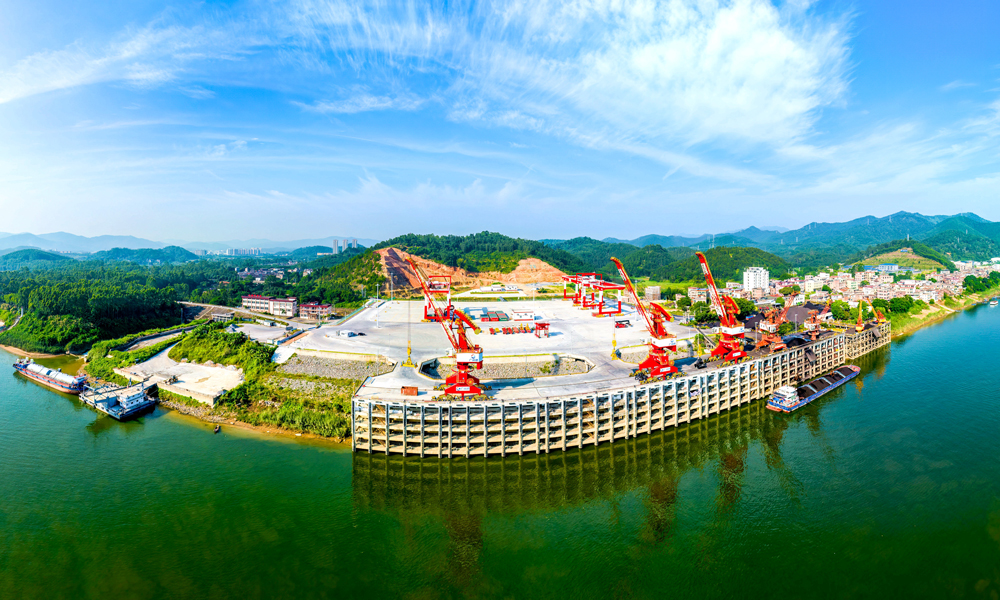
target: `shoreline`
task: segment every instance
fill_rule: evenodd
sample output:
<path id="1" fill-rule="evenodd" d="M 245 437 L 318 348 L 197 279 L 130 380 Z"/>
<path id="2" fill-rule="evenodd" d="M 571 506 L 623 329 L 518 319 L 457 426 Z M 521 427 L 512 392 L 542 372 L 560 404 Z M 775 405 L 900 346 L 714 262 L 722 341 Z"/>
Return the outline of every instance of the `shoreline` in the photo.
<path id="1" fill-rule="evenodd" d="M 30 358 L 39 358 L 43 359 L 50 358 L 56 358 L 64 356 L 72 356 L 76 358 L 80 358 L 79 356 L 68 353 L 56 354 L 33 352 L 29 352 L 12 346 L 8 346 L 0 344 L 0 349 L 8 352 L 12 354 L 18 355 Z"/>
<path id="2" fill-rule="evenodd" d="M 301 440 L 319 441 L 330 445 L 350 447 L 350 438 L 343 439 L 323 436 L 307 432 L 301 432 L 273 426 L 256 426 L 228 417 L 209 413 L 207 407 L 193 407 L 186 404 L 161 399 L 157 402 L 161 406 L 202 422 L 218 425 L 230 426 L 264 435 L 272 435 L 277 437 Z"/>

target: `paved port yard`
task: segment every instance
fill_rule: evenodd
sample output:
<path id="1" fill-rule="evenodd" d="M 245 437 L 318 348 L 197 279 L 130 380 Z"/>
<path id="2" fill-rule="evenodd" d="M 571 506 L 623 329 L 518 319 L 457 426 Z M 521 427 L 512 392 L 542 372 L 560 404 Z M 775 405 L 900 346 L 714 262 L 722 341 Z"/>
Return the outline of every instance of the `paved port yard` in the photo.
<path id="1" fill-rule="evenodd" d="M 623 316 L 631 321 L 633 327 L 614 329 L 614 317 L 593 317 L 590 310 L 581 310 L 565 300 L 537 301 L 526 300 L 502 302 L 454 302 L 457 309 L 472 308 L 506 312 L 509 316 L 515 311 L 534 311 L 536 320 L 550 323 L 550 338 L 537 338 L 530 333 L 489 335 L 489 327 L 517 327 L 522 322 L 477 322 L 483 331 L 479 335 L 471 334 L 470 339 L 482 347 L 487 361 L 492 357 L 528 356 L 529 360 L 543 358 L 531 355 L 565 355 L 584 359 L 594 366 L 588 373 L 528 379 L 483 380 L 492 388 L 491 397 L 502 400 L 534 399 L 587 392 L 634 384 L 631 372 L 635 365 L 611 359 L 612 339 L 616 337 L 619 348 L 640 344 L 649 336 L 638 315 L 627 307 Z M 401 386 L 415 386 L 420 390 L 418 400 L 430 400 L 442 393 L 433 389 L 440 382 L 398 365 L 406 360 L 408 303 L 413 361 L 418 363 L 448 356 L 450 345 L 441 326 L 436 323 L 422 323 L 423 301 L 394 301 L 366 309 L 342 325 L 321 327 L 292 342 L 289 348 L 383 356 L 398 364 L 392 372 L 370 379 L 358 393 L 359 398 L 376 396 L 383 399 L 402 399 Z M 696 332 L 690 328 L 669 324 L 670 330 L 681 339 L 693 337 Z M 349 338 L 338 335 L 343 330 L 366 334 Z"/>
<path id="2" fill-rule="evenodd" d="M 175 382 L 162 387 L 168 390 L 203 401 L 207 398 L 215 398 L 224 391 L 231 390 L 243 382 L 242 370 L 223 367 L 178 362 L 168 358 L 168 349 L 161 352 L 146 362 L 116 371 L 125 376 L 135 379 L 149 379 L 149 383 L 161 383 L 174 377 L 178 378 Z"/>

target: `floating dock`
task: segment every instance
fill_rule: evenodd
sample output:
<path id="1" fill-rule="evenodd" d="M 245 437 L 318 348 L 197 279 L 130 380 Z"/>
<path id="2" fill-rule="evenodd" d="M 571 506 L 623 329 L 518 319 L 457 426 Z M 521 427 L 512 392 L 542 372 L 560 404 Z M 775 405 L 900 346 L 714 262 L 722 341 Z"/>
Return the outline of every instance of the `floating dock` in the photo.
<path id="1" fill-rule="evenodd" d="M 80 394 L 80 401 L 120 421 L 126 420 L 142 413 L 155 406 L 157 399 L 149 393 L 156 390 L 156 384 L 149 385 L 145 382 L 126 387 L 107 385 L 94 389 L 89 389 Z"/>
<path id="2" fill-rule="evenodd" d="M 355 397 L 352 402 L 352 448 L 357 452 L 457 458 L 518 455 L 551 452 L 628 439 L 707 418 L 771 395 L 779 387 L 812 379 L 890 343 L 891 324 L 870 325 L 865 331 L 824 331 L 819 339 L 765 356 L 754 357 L 736 364 L 686 371 L 683 375 L 658 382 L 544 399 L 456 402 L 383 400 L 373 397 Z"/>

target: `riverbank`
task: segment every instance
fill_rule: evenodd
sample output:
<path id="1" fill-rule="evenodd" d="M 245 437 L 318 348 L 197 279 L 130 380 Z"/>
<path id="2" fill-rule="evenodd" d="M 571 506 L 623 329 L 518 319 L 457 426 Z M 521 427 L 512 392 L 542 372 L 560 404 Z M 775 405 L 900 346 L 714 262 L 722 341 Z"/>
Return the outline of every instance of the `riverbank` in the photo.
<path id="1" fill-rule="evenodd" d="M 0 349 L 20 357 L 26 357 L 34 359 L 38 359 L 57 358 L 65 356 L 72 356 L 76 358 L 80 358 L 76 355 L 70 354 L 54 354 L 34 352 L 29 352 L 12 346 L 0 345 Z"/>
<path id="2" fill-rule="evenodd" d="M 935 304 L 917 315 L 904 315 L 904 319 L 892 319 L 893 325 L 892 339 L 896 339 L 910 334 L 922 328 L 939 322 L 950 316 L 979 305 L 1000 293 L 1000 286 L 978 293 L 971 293 L 957 299 L 951 297 L 950 301 L 956 306 L 948 306 L 944 303 Z"/>
<path id="3" fill-rule="evenodd" d="M 188 403 L 176 398 L 172 399 L 164 398 L 161 390 L 160 406 L 208 424 L 229 426 L 265 435 L 271 435 L 284 438 L 292 438 L 298 440 L 313 440 L 336 446 L 349 446 L 350 438 L 327 437 L 307 432 L 297 431 L 274 426 L 253 425 L 236 419 L 235 416 L 224 413 L 220 414 L 215 413 L 212 408 L 194 401 Z"/>

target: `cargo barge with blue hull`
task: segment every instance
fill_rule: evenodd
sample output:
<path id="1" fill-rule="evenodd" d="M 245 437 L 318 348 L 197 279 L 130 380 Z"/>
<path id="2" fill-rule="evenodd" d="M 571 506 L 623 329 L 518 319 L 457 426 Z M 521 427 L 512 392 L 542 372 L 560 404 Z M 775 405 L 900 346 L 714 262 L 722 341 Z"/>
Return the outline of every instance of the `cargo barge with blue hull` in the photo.
<path id="1" fill-rule="evenodd" d="M 797 388 L 789 385 L 783 386 L 777 389 L 767 403 L 767 409 L 778 412 L 791 412 L 813 401 L 844 384 L 855 377 L 860 373 L 860 367 L 853 365 L 844 365 L 829 373 Z"/>
<path id="2" fill-rule="evenodd" d="M 58 369 L 52 369 L 36 363 L 29 358 L 17 360 L 13 365 L 14 369 L 23 376 L 57 391 L 69 394 L 78 395 L 86 389 L 86 377 L 67 374 Z"/>

